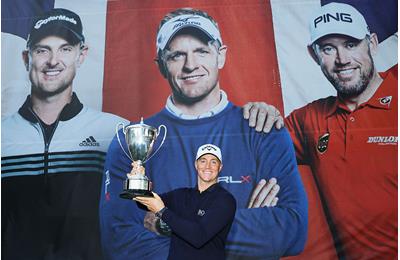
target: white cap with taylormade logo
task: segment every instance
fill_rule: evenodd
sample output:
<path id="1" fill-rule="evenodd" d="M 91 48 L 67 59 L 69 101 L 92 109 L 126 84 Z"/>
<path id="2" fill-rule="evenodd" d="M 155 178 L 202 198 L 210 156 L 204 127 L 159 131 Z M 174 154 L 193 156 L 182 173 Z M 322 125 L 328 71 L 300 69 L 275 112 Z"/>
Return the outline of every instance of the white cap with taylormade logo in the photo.
<path id="1" fill-rule="evenodd" d="M 321 7 L 312 17 L 310 24 L 310 30 L 311 38 L 310 45 L 322 37 L 331 34 L 340 34 L 352 37 L 358 39 L 363 39 L 366 35 L 370 35 L 369 29 L 367 24 L 362 14 L 356 9 L 352 6 L 347 4 L 339 3 L 331 3 Z"/>
<path id="2" fill-rule="evenodd" d="M 156 44 L 157 48 L 157 52 L 164 50 L 169 42 L 177 32 L 184 28 L 190 27 L 199 29 L 212 39 L 217 40 L 222 44 L 222 39 L 219 31 L 217 27 L 208 19 L 202 16 L 190 14 L 186 14 L 184 15 L 180 15 L 169 20 L 164 24 L 162 26 L 159 31 L 157 35 L 157 40 Z"/>
<path id="3" fill-rule="evenodd" d="M 222 158 L 221 151 L 219 147 L 212 144 L 205 144 L 201 146 L 198 149 L 196 157 L 196 161 L 202 156 L 206 154 L 211 154 L 217 157 L 222 164 Z"/>

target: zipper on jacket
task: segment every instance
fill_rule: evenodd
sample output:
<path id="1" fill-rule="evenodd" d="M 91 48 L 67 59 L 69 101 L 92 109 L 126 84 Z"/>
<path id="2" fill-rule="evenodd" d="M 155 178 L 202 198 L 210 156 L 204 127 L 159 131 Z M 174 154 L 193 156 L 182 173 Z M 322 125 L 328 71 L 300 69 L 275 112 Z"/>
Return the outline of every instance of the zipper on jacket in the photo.
<path id="1" fill-rule="evenodd" d="M 47 183 L 48 166 L 49 162 L 49 146 L 51 142 L 51 141 L 59 122 L 59 117 L 56 119 L 55 124 L 49 136 L 48 141 L 46 138 L 46 132 L 41 122 L 42 122 L 39 117 L 35 114 L 31 108 L 28 108 L 37 120 L 41 129 L 43 138 L 44 140 L 44 169 L 45 183 Z"/>

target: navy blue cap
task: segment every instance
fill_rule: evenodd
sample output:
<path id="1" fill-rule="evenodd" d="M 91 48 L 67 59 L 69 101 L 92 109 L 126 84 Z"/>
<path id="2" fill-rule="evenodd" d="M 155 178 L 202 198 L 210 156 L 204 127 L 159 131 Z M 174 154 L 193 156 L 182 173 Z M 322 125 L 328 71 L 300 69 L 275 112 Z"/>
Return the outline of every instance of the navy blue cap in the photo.
<path id="1" fill-rule="evenodd" d="M 55 8 L 41 15 L 35 19 L 32 27 L 28 36 L 27 45 L 28 48 L 42 39 L 48 36 L 53 35 L 59 36 L 63 38 L 72 44 L 76 44 L 85 40 L 83 33 L 83 29 L 81 20 L 79 16 L 75 13 L 69 10 L 61 8 Z"/>

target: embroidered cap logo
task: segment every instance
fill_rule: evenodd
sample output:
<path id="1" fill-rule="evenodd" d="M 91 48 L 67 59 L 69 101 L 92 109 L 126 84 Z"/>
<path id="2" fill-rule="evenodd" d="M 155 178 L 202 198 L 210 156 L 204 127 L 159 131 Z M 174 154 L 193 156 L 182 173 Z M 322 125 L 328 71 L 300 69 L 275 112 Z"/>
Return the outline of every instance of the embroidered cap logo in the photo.
<path id="1" fill-rule="evenodd" d="M 202 148 L 202 151 L 206 150 L 209 151 L 214 150 L 212 151 L 217 151 L 217 149 L 215 147 L 211 146 L 206 146 Z"/>

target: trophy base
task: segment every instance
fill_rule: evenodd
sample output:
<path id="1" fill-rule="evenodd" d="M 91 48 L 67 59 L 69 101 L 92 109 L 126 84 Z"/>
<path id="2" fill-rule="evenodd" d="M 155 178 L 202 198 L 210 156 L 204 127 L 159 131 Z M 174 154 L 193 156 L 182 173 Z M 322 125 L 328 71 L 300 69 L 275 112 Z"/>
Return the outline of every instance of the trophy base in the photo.
<path id="1" fill-rule="evenodd" d="M 146 197 L 153 197 L 153 195 L 151 191 L 145 190 L 139 190 L 127 189 L 129 190 L 124 190 L 119 196 L 124 199 L 130 199 L 130 200 L 134 198 L 139 196 Z"/>

